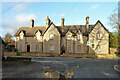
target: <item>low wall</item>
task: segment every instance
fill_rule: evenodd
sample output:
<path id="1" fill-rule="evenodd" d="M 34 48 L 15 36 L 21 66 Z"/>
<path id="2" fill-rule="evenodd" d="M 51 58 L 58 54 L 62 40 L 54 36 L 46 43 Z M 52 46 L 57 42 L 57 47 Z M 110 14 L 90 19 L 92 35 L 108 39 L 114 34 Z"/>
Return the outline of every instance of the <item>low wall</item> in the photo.
<path id="1" fill-rule="evenodd" d="M 55 54 L 51 53 L 25 53 L 11 52 L 4 52 L 4 56 L 27 56 L 40 57 L 57 57 L 60 55 L 56 53 L 57 54 L 53 53 Z M 71 54 L 65 53 L 61 56 L 64 57 L 85 57 L 98 58 L 117 58 L 116 54 Z"/>
<path id="2" fill-rule="evenodd" d="M 51 53 L 26 53 L 14 52 L 4 52 L 4 56 L 27 56 L 40 57 L 56 57 L 60 55 L 53 53 L 55 54 Z"/>
<path id="3" fill-rule="evenodd" d="M 4 56 L 17 56 L 16 52 L 4 52 Z"/>
<path id="4" fill-rule="evenodd" d="M 63 57 L 85 57 L 98 58 L 117 58 L 116 54 L 63 54 Z"/>
<path id="5" fill-rule="evenodd" d="M 57 57 L 59 55 L 57 54 L 53 53 L 55 54 L 51 53 L 20 53 L 20 56 L 28 56 L 41 57 Z"/>

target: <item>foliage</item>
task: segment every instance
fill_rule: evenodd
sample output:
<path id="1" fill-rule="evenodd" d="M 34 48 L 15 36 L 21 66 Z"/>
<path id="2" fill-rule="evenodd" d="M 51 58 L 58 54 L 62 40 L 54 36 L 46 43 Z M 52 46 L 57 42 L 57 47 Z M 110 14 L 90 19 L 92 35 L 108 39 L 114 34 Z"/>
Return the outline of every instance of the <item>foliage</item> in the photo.
<path id="1" fill-rule="evenodd" d="M 109 40 L 110 44 L 110 47 L 113 48 L 117 48 L 118 46 L 118 32 L 110 32 L 110 42 Z"/>
<path id="2" fill-rule="evenodd" d="M 18 52 L 16 52 L 17 56 L 20 56 L 20 53 Z"/>
<path id="3" fill-rule="evenodd" d="M 3 39 L 6 44 L 7 44 L 12 41 L 14 40 L 12 39 L 13 37 L 11 34 L 7 33 L 6 33 L 4 38 Z"/>

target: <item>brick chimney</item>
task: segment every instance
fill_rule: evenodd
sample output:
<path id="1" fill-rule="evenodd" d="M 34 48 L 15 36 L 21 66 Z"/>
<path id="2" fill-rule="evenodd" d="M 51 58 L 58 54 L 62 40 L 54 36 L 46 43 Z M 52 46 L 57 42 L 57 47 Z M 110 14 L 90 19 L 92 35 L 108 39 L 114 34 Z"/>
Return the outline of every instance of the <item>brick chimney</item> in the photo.
<path id="1" fill-rule="evenodd" d="M 88 32 L 89 29 L 89 16 L 87 16 L 86 19 L 86 26 Z"/>
<path id="2" fill-rule="evenodd" d="M 30 27 L 31 28 L 35 27 L 34 26 L 34 20 L 32 19 L 29 21 L 31 22 Z"/>
<path id="3" fill-rule="evenodd" d="M 64 27 L 64 18 L 62 18 L 61 21 L 61 26 Z"/>
<path id="4" fill-rule="evenodd" d="M 46 23 L 46 28 L 49 26 L 50 22 L 49 16 L 47 16 Z"/>

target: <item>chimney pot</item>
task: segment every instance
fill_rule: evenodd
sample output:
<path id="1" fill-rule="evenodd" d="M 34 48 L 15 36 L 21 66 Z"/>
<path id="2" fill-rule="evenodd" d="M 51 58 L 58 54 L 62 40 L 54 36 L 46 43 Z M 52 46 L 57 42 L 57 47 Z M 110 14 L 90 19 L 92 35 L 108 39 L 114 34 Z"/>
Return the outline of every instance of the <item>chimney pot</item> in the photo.
<path id="1" fill-rule="evenodd" d="M 89 16 L 87 16 L 86 19 L 86 26 L 88 32 L 89 26 Z"/>
<path id="2" fill-rule="evenodd" d="M 64 18 L 62 18 L 61 21 L 62 21 L 61 25 L 63 28 L 64 24 Z"/>
<path id="3" fill-rule="evenodd" d="M 46 23 L 46 28 L 49 26 L 50 22 L 49 16 L 47 16 Z"/>
<path id="4" fill-rule="evenodd" d="M 32 19 L 30 20 L 31 22 L 30 28 L 34 27 L 34 20 Z"/>

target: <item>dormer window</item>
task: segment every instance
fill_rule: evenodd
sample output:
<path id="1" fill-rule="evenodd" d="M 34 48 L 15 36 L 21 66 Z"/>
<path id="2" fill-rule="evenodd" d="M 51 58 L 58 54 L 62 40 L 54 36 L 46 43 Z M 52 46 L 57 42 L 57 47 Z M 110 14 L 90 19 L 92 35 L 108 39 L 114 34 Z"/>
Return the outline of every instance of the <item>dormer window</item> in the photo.
<path id="1" fill-rule="evenodd" d="M 67 37 L 68 40 L 72 39 L 71 38 L 71 34 L 68 34 Z"/>
<path id="2" fill-rule="evenodd" d="M 50 39 L 54 39 L 54 34 L 50 34 Z"/>
<path id="3" fill-rule="evenodd" d="M 96 39 L 100 39 L 100 33 L 97 33 L 96 35 Z"/>
<path id="4" fill-rule="evenodd" d="M 80 40 L 81 36 L 81 34 L 78 34 L 77 37 L 78 40 Z"/>
<path id="5" fill-rule="evenodd" d="M 37 40 L 40 40 L 40 35 L 38 33 L 36 36 Z"/>
<path id="6" fill-rule="evenodd" d="M 23 38 L 23 35 L 20 35 L 20 40 L 24 39 Z"/>

